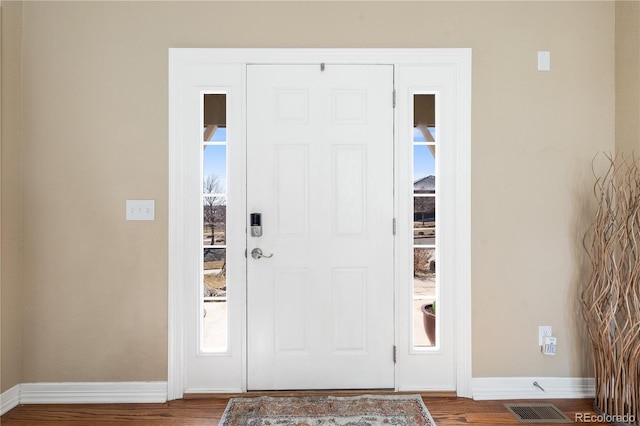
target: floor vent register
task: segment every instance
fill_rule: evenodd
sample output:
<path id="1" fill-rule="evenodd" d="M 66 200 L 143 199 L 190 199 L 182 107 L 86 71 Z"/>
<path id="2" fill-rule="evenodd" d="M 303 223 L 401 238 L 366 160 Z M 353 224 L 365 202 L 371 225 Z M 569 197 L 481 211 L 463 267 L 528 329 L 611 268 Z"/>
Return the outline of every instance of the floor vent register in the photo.
<path id="1" fill-rule="evenodd" d="M 519 421 L 521 423 L 533 424 L 538 423 L 574 423 L 565 414 L 552 404 L 530 404 L 521 403 L 519 404 L 505 404 L 506 409 L 513 414 Z"/>

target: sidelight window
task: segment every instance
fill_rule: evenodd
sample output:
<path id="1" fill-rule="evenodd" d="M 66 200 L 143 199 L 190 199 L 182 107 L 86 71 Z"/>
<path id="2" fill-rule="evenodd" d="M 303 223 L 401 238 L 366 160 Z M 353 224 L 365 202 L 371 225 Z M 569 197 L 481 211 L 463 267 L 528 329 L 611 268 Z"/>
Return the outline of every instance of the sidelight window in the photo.
<path id="1" fill-rule="evenodd" d="M 436 215 L 438 198 L 437 189 L 437 157 L 436 153 L 438 138 L 436 123 L 436 94 L 415 94 L 413 98 L 413 176 L 413 271 L 412 307 L 413 311 L 413 346 L 417 348 L 436 346 L 436 335 L 438 312 L 436 270 L 437 272 L 437 228 Z"/>
<path id="2" fill-rule="evenodd" d="M 228 346 L 227 277 L 227 237 L 227 157 L 226 94 L 220 93 L 209 93 L 202 96 L 202 135 L 201 180 L 202 184 L 201 201 L 202 259 L 201 302 L 202 314 L 200 318 L 200 350 L 204 352 L 225 352 Z"/>

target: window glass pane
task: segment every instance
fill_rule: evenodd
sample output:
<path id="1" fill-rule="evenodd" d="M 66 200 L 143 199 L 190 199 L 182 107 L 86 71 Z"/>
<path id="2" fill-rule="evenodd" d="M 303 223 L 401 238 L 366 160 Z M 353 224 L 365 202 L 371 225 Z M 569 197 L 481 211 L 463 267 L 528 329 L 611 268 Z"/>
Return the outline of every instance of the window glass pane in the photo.
<path id="1" fill-rule="evenodd" d="M 203 293 L 203 297 L 226 297 L 226 249 L 204 249 L 204 257 L 203 262 L 204 266 Z"/>
<path id="2" fill-rule="evenodd" d="M 434 311 L 437 306 L 436 297 L 436 152 L 438 133 L 436 127 L 436 94 L 415 94 L 413 98 L 413 188 L 414 207 L 413 218 L 414 237 L 413 246 L 414 274 L 412 298 L 411 302 L 413 315 L 412 332 L 413 345 L 415 348 L 436 346 L 436 316 Z"/>
<path id="3" fill-rule="evenodd" d="M 413 130 L 413 142 L 428 142 L 432 143 L 435 142 L 435 127 L 427 127 L 428 133 L 424 133 L 424 128 L 422 125 L 420 128 L 416 127 Z M 427 135 L 425 139 L 425 134 Z"/>
<path id="4" fill-rule="evenodd" d="M 435 151 L 436 147 L 432 145 L 415 145 L 413 148 L 413 153 L 414 173 L 413 177 L 414 185 L 414 193 L 419 194 L 432 194 L 436 192 L 435 163 Z"/>
<path id="5" fill-rule="evenodd" d="M 205 145 L 203 153 L 203 193 L 207 193 L 226 194 L 226 145 Z"/>
<path id="6" fill-rule="evenodd" d="M 214 141 L 226 141 L 226 132 L 220 132 L 220 128 L 226 128 L 226 94 L 204 94 L 204 100 L 203 123 L 204 127 L 203 132 L 203 142 Z"/>
<path id="7" fill-rule="evenodd" d="M 416 197 L 414 199 L 414 211 L 413 215 L 414 233 L 414 245 L 435 245 L 436 231 L 436 198 L 433 196 Z"/>
<path id="8" fill-rule="evenodd" d="M 227 132 L 226 128 L 215 126 L 206 126 L 203 130 L 203 134 L 204 134 L 203 138 L 205 143 L 209 142 L 218 143 L 225 143 L 227 140 Z"/>
<path id="9" fill-rule="evenodd" d="M 228 349 L 227 285 L 226 260 L 227 229 L 226 224 L 227 198 L 227 151 L 226 94 L 222 93 L 203 94 L 202 131 L 202 156 L 201 160 L 202 172 L 202 225 L 203 275 L 201 287 L 203 313 L 201 321 L 199 346 L 201 350 L 211 352 L 222 352 Z"/>
<path id="10" fill-rule="evenodd" d="M 433 346 L 435 343 L 435 315 L 433 307 L 436 299 L 436 260 L 435 249 L 431 248 L 414 248 L 414 274 L 413 297 L 413 338 L 414 346 Z"/>
<path id="11" fill-rule="evenodd" d="M 227 129 L 223 127 L 218 127 L 212 135 L 208 141 L 211 142 L 226 142 L 227 140 Z"/>
<path id="12" fill-rule="evenodd" d="M 414 296 L 417 296 L 425 298 L 435 298 L 435 285 L 436 263 L 435 248 L 414 248 Z"/>
<path id="13" fill-rule="evenodd" d="M 208 351 L 224 351 L 227 347 L 227 304 L 226 300 L 214 301 L 204 301 L 203 324 L 202 330 L 203 334 L 202 342 L 203 350 Z"/>
<path id="14" fill-rule="evenodd" d="M 414 96 L 414 120 L 413 124 L 414 130 L 414 142 L 436 142 L 435 101 L 435 94 L 418 94 Z"/>
<path id="15" fill-rule="evenodd" d="M 226 245 L 226 212 L 227 208 L 226 203 L 226 197 L 214 196 L 209 196 L 205 195 L 203 198 L 203 245 Z"/>

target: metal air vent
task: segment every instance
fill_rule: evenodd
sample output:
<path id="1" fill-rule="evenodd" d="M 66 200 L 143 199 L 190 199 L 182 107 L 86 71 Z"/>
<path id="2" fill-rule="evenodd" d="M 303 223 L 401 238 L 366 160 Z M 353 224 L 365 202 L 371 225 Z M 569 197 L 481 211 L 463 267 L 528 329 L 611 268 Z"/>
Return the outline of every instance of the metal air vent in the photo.
<path id="1" fill-rule="evenodd" d="M 505 404 L 506 409 L 513 414 L 518 419 L 520 423 L 574 423 L 565 414 L 552 404 L 524 403 L 518 403 L 514 404 Z"/>

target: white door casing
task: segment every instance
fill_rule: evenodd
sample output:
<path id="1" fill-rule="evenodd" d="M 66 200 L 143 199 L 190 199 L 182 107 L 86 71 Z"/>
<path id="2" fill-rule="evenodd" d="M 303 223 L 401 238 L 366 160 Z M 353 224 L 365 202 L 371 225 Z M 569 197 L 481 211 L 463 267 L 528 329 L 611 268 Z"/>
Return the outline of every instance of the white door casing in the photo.
<path id="1" fill-rule="evenodd" d="M 248 390 L 394 388 L 393 235 L 393 67 L 389 65 L 249 65 L 247 73 L 247 206 L 249 211 L 262 213 L 262 237 L 248 236 L 248 252 L 258 247 L 273 257 L 248 260 L 248 341 Z"/>
<path id="2" fill-rule="evenodd" d="M 241 392 L 247 390 L 246 305 L 246 260 L 244 256 L 247 207 L 244 203 L 245 174 L 245 75 L 248 64 L 392 64 L 396 77 L 397 104 L 395 120 L 395 216 L 398 220 L 398 234 L 395 239 L 395 336 L 398 353 L 394 387 L 400 390 L 455 389 L 459 396 L 471 397 L 470 190 L 470 135 L 471 51 L 467 49 L 170 49 L 169 72 L 169 284 L 168 399 L 180 399 L 185 392 Z M 456 262 L 439 265 L 439 271 L 446 271 L 449 307 L 441 306 L 442 315 L 450 316 L 451 331 L 439 334 L 443 343 L 433 351 L 416 351 L 409 346 L 411 271 L 411 226 L 407 220 L 412 211 L 405 198 L 400 195 L 411 179 L 407 161 L 411 159 L 409 149 L 399 144 L 410 120 L 411 93 L 440 93 L 449 124 L 447 140 L 451 150 L 441 154 L 440 167 L 448 172 L 438 192 L 451 191 L 447 207 L 439 206 L 438 215 L 451 214 L 454 227 L 440 222 L 449 242 L 439 249 L 441 261 L 443 251 Z M 229 351 L 215 355 L 198 353 L 191 330 L 198 321 L 194 304 L 199 295 L 192 287 L 201 273 L 199 242 L 202 230 L 193 228 L 192 222 L 199 223 L 198 194 L 201 184 L 194 169 L 200 154 L 193 144 L 198 135 L 199 97 L 203 90 L 224 90 L 228 97 L 228 123 L 235 123 L 234 140 L 229 142 L 228 192 L 236 191 L 235 204 L 229 199 L 228 225 L 228 273 L 234 277 L 229 296 Z M 445 385 L 431 376 L 446 348 L 452 358 L 453 385 Z M 444 81 L 430 83 L 426 78 L 435 69 L 449 75 Z"/>

